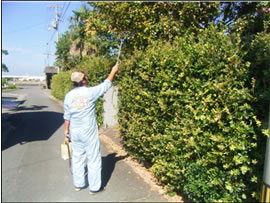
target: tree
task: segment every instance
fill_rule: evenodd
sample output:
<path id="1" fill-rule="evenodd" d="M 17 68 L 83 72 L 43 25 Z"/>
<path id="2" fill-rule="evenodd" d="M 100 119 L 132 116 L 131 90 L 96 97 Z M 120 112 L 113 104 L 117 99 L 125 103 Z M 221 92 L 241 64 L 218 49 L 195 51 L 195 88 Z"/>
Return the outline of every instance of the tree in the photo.
<path id="1" fill-rule="evenodd" d="M 5 72 L 9 72 L 8 67 L 4 64 L 2 62 L 2 71 Z M 6 50 L 2 50 L 2 54 L 7 55 L 8 55 L 8 51 Z"/>
<path id="2" fill-rule="evenodd" d="M 207 27 L 211 21 L 213 21 L 219 17 L 219 7 L 220 3 L 210 3 L 200 2 L 194 3 L 172 2 L 127 2 L 123 3 L 115 2 L 91 2 L 90 4 L 93 8 L 93 12 L 86 21 L 86 32 L 88 36 L 95 35 L 103 36 L 113 41 L 123 38 L 127 39 L 123 48 L 132 51 L 136 47 L 140 49 L 144 49 L 155 40 L 160 39 L 172 41 L 177 36 L 185 34 L 187 30 L 191 30 L 195 31 Z"/>
<path id="3" fill-rule="evenodd" d="M 246 59 L 247 61 L 251 62 L 250 71 L 250 81 L 253 81 L 253 85 L 255 86 L 254 94 L 256 99 L 253 104 L 257 114 L 258 118 L 264 121 L 268 121 L 268 117 L 270 98 L 270 84 L 269 80 L 270 74 L 270 26 L 270 2 L 261 2 L 257 3 L 253 13 L 245 17 L 241 20 L 242 24 L 241 34 L 243 39 L 242 42 L 245 46 L 244 47 L 244 51 L 248 52 Z M 265 145 L 264 141 L 262 145 Z"/>
<path id="4" fill-rule="evenodd" d="M 78 11 L 73 11 L 74 14 L 70 19 L 71 24 L 69 28 L 70 28 L 71 32 L 71 37 L 73 44 L 72 44 L 74 48 L 73 52 L 80 57 L 84 56 L 83 55 L 83 51 L 86 47 L 86 42 L 85 44 L 86 37 L 85 22 L 84 20 L 88 18 L 90 11 L 85 6 L 81 6 Z M 76 50 L 78 50 L 78 54 L 76 54 Z"/>
<path id="5" fill-rule="evenodd" d="M 69 70 L 73 67 L 78 63 L 78 59 L 70 54 L 70 49 L 72 44 L 71 35 L 69 32 L 65 32 L 60 38 L 56 45 L 56 55 L 57 55 L 55 64 L 63 71 L 65 71 Z"/>
<path id="6" fill-rule="evenodd" d="M 269 11 L 270 3 L 268 2 L 233 2 L 235 3 L 229 2 L 231 3 L 223 3 L 221 7 L 222 16 L 223 21 L 229 28 L 230 33 L 236 32 L 241 33 L 241 38 L 244 45 L 247 50 L 251 42 L 255 39 L 255 35 L 261 32 L 265 32 L 265 33 L 269 32 L 270 28 L 269 24 L 270 20 L 270 9 Z"/>

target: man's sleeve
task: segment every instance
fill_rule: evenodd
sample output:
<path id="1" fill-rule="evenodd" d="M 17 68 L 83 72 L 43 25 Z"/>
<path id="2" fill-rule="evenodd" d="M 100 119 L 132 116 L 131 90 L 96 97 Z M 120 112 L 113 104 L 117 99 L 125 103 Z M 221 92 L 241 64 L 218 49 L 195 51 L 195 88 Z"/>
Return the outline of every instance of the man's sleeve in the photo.
<path id="1" fill-rule="evenodd" d="M 67 98 L 65 96 L 64 103 L 64 116 L 63 116 L 65 120 L 70 120 L 71 114 L 70 116 L 70 111 L 69 104 L 67 103 L 69 103 Z"/>
<path id="2" fill-rule="evenodd" d="M 98 98 L 102 96 L 109 90 L 112 85 L 112 82 L 106 79 L 104 82 L 99 85 L 89 88 L 90 98 L 93 102 L 97 100 Z"/>

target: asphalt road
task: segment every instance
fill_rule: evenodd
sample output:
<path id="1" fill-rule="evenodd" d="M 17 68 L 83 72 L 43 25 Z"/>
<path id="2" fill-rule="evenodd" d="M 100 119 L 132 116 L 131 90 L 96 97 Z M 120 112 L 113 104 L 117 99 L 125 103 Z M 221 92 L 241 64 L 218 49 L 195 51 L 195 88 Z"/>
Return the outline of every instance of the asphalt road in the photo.
<path id="1" fill-rule="evenodd" d="M 15 98 L 21 103 L 17 108 L 2 108 L 2 195 L 2 202 L 58 202 L 62 201 L 69 202 L 83 202 L 81 201 L 94 202 L 100 201 L 105 202 L 146 202 L 168 201 L 161 194 L 154 190 L 139 176 L 134 172 L 133 168 L 125 162 L 125 157 L 109 151 L 109 147 L 105 143 L 101 143 L 102 160 L 102 184 L 107 187 L 105 192 L 93 196 L 88 194 L 88 188 L 76 193 L 73 187 L 71 173 L 69 168 L 68 161 L 61 160 L 60 150 L 60 146 L 64 139 L 63 108 L 55 101 L 49 98 L 49 92 L 38 86 L 25 86 L 24 89 L 19 90 L 8 93 L 2 92 L 2 99 L 10 97 Z"/>

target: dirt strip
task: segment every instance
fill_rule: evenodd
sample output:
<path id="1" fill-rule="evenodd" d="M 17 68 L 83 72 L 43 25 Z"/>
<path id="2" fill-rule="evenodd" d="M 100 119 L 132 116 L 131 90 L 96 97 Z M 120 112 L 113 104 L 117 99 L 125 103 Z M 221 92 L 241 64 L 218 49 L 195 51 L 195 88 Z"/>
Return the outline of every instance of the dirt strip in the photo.
<path id="1" fill-rule="evenodd" d="M 171 196 L 167 195 L 166 191 L 152 173 L 143 166 L 144 165 L 139 163 L 136 161 L 129 156 L 123 160 L 129 165 L 130 166 L 131 166 L 134 171 L 150 186 L 152 190 L 156 190 L 157 191 L 161 194 L 170 202 L 184 202 L 182 197 L 178 195 Z M 117 156 L 124 156 L 128 154 L 122 147 L 117 144 L 110 138 L 102 133 L 100 133 L 100 139 L 107 144 L 107 149 L 111 152 L 117 153 Z"/>

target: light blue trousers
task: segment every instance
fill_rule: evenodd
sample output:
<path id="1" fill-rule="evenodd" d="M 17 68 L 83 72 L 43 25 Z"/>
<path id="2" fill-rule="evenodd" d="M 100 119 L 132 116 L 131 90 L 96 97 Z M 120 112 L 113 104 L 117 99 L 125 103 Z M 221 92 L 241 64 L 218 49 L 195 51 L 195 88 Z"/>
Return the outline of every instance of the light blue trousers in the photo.
<path id="1" fill-rule="evenodd" d="M 97 191 L 100 189 L 101 185 L 101 171 L 102 165 L 101 161 L 100 144 L 98 134 L 97 132 L 92 135 L 94 136 L 88 137 L 89 136 L 83 137 L 87 139 L 83 139 L 78 137 L 80 136 L 73 132 L 73 134 L 71 134 L 72 146 L 72 162 L 73 182 L 75 187 L 85 187 L 86 185 L 86 180 L 85 176 L 86 172 L 85 169 L 85 165 L 87 162 L 88 178 L 89 190 L 93 191 Z"/>

